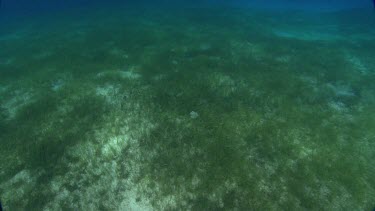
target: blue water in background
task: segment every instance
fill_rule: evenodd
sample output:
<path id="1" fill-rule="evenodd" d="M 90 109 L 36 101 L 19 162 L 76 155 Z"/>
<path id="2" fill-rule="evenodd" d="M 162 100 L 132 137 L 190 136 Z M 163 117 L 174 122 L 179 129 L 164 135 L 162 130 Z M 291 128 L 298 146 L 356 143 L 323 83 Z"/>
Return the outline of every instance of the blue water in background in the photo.
<path id="1" fill-rule="evenodd" d="M 371 0 L 326 0 L 308 1 L 286 0 L 271 0 L 267 1 L 259 0 L 238 0 L 234 1 L 220 0 L 179 0 L 175 1 L 169 0 L 159 0 L 155 1 L 149 0 L 141 0 L 137 1 L 131 0 L 115 0 L 103 1 L 95 0 L 91 1 L 87 0 L 68 0 L 64 1 L 60 0 L 49 1 L 45 0 L 37 0 L 33 1 L 25 0 L 2 0 L 0 12 L 0 30 L 6 30 L 8 24 L 15 23 L 21 23 L 17 21 L 31 19 L 38 17 L 42 18 L 51 15 L 59 14 L 63 12 L 68 12 L 64 15 L 69 16 L 70 12 L 74 11 L 84 15 L 86 10 L 94 9 L 109 8 L 113 7 L 118 8 L 122 8 L 133 7 L 137 9 L 142 8 L 196 8 L 215 8 L 219 7 L 223 8 L 227 7 L 236 8 L 248 8 L 277 11 L 285 11 L 294 10 L 310 12 L 321 12 L 360 9 L 373 10 L 374 5 Z M 368 17 L 360 17 L 359 19 L 363 18 L 368 19 Z M 375 21 L 375 18 L 371 17 L 369 18 Z"/>
<path id="2" fill-rule="evenodd" d="M 50 12 L 75 8 L 83 8 L 93 6 L 113 6 L 122 5 L 129 6 L 134 5 L 141 6 L 178 6 L 176 7 L 193 6 L 197 7 L 204 6 L 229 6 L 250 7 L 270 9 L 276 9 L 285 10 L 285 9 L 322 11 L 327 10 L 337 10 L 359 8 L 373 8 L 373 3 L 369 0 L 326 0 L 308 1 L 286 0 L 270 0 L 266 1 L 260 0 L 248 0 L 226 1 L 223 0 L 215 1 L 210 0 L 202 1 L 193 0 L 189 1 L 174 1 L 170 0 L 146 1 L 147 0 L 139 1 L 117 0 L 101 1 L 75 0 L 57 1 L 37 0 L 32 2 L 28 0 L 2 0 L 1 11 L 2 16 L 7 15 L 13 16 L 36 15 L 45 12 Z"/>
<path id="3" fill-rule="evenodd" d="M 101 1 L 95 0 L 91 1 L 87 0 L 68 0 L 64 1 L 60 0 L 49 1 L 45 0 L 36 0 L 31 2 L 27 0 L 2 0 L 0 12 L 0 26 L 4 24 L 15 22 L 17 23 L 17 20 L 23 20 L 38 17 L 45 17 L 63 12 L 68 12 L 67 15 L 72 11 L 81 12 L 91 9 L 118 7 L 153 8 L 203 8 L 218 8 L 216 7 L 247 8 L 262 9 L 276 11 L 285 11 L 294 10 L 310 12 L 321 12 L 360 9 L 373 10 L 374 5 L 371 0 L 326 0 L 308 1 L 286 0 L 271 0 L 267 1 L 259 0 L 238 0 L 234 1 L 218 0 L 207 0 L 203 1 L 199 0 L 179 0 L 175 1 L 169 0 L 159 0 L 155 1 L 149 0 L 141 0 L 137 1 L 127 0 L 117 0 Z"/>

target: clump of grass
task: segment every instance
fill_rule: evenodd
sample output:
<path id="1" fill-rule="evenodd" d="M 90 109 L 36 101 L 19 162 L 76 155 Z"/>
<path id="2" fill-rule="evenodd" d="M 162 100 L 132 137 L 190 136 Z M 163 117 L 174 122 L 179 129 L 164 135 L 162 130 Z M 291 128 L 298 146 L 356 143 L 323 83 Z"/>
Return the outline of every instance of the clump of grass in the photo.
<path id="1" fill-rule="evenodd" d="M 78 142 L 84 140 L 86 132 L 88 133 L 96 127 L 105 113 L 106 108 L 103 99 L 93 96 L 86 96 L 70 103 L 71 109 L 68 113 L 61 115 L 52 113 L 51 110 L 56 110 L 58 106 L 58 101 L 53 102 L 46 99 L 49 103 L 40 101 L 23 109 L 28 114 L 28 118 L 33 120 L 34 125 L 39 118 L 43 118 L 39 128 L 32 127 L 27 130 L 21 132 L 26 132 L 25 136 L 28 136 L 35 139 L 33 141 L 29 140 L 27 146 L 28 155 L 29 163 L 32 167 L 53 168 L 64 153 L 66 149 L 74 145 Z M 51 109 L 49 113 L 47 109 Z M 32 130 L 33 132 L 26 134 Z"/>
<path id="2" fill-rule="evenodd" d="M 108 110 L 105 99 L 87 91 L 87 89 L 76 89 L 69 87 L 77 91 L 72 93 L 71 90 L 63 90 L 57 93 L 49 91 L 46 92 L 33 102 L 21 108 L 16 117 L 9 125 L 10 130 L 3 136 L 4 140 L 2 144 L 2 148 L 7 150 L 7 154 L 12 153 L 19 155 L 15 161 L 14 170 L 21 168 L 26 168 L 39 172 L 37 184 L 39 189 L 31 192 L 29 199 L 28 206 L 35 208 L 36 206 L 42 208 L 48 200 L 48 194 L 44 191 L 40 191 L 47 188 L 48 181 L 55 176 L 66 173 L 66 169 L 61 160 L 68 149 L 81 142 L 87 141 L 88 134 L 92 134 L 100 125 Z M 13 174 L 8 168 L 6 177 Z"/>

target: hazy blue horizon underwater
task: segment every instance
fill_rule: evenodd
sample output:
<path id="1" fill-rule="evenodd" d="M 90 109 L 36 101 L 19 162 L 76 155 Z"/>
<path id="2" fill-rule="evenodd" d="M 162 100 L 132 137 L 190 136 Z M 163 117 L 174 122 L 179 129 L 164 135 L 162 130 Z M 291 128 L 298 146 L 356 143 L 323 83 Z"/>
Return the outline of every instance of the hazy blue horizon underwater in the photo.
<path id="1" fill-rule="evenodd" d="M 291 1 L 237 1 L 229 3 L 225 1 L 72 1 L 49 1 L 3 0 L 0 12 L 0 199 L 5 210 L 370 210 L 375 208 L 375 14 L 370 1 Z"/>

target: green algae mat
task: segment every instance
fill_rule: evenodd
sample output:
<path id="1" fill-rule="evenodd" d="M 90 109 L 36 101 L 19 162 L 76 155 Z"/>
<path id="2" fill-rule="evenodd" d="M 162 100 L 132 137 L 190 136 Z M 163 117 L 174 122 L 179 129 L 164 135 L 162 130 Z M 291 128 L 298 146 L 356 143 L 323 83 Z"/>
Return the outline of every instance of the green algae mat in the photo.
<path id="1" fill-rule="evenodd" d="M 371 210 L 375 204 L 375 27 L 369 28 L 370 22 L 356 21 L 362 12 L 327 13 L 317 16 L 291 12 L 265 12 L 242 9 L 136 10 L 127 9 L 107 11 L 103 10 L 81 14 L 55 14 L 48 19 L 37 18 L 19 23 L 10 23 L 0 31 L 0 197 L 5 210 Z"/>

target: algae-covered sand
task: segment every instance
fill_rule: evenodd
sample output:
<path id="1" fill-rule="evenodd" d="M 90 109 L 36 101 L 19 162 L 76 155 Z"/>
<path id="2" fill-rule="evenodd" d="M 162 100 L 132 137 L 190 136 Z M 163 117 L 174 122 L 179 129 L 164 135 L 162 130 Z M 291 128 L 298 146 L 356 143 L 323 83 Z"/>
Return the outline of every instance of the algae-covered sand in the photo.
<path id="1" fill-rule="evenodd" d="M 375 205 L 375 59 L 375 31 L 371 21 L 357 21 L 364 13 L 354 11 L 316 15 L 293 12 L 265 12 L 242 9 L 136 10 L 132 9 L 103 10 L 82 14 L 56 14 L 48 18 L 33 19 L 1 29 L 0 41 L 0 197 L 6 210 L 371 210 Z"/>

